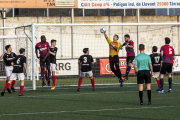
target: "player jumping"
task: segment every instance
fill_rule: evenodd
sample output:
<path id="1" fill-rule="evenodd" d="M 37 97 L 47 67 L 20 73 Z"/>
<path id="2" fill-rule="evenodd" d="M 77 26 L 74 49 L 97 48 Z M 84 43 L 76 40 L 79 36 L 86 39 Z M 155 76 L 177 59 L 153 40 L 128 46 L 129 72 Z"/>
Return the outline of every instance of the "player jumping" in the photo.
<path id="1" fill-rule="evenodd" d="M 24 85 L 24 80 L 23 65 L 24 67 L 27 75 L 26 62 L 26 57 L 24 56 L 25 54 L 25 50 L 26 49 L 22 48 L 19 50 L 20 54 L 21 55 L 15 56 L 17 57 L 13 60 L 15 61 L 11 63 L 13 66 L 14 67 L 12 73 L 10 77 L 10 79 L 5 86 L 4 90 L 1 94 L 1 96 L 4 96 L 6 89 L 8 89 L 10 84 L 12 83 L 12 81 L 17 79 L 17 75 L 18 76 L 18 80 L 21 80 L 20 91 L 19 96 L 23 96 L 22 91 L 23 93 Z"/>
<path id="2" fill-rule="evenodd" d="M 123 78 L 124 81 L 128 80 L 128 75 L 131 69 L 132 64 L 135 57 L 134 47 L 134 43 L 131 39 L 130 41 L 130 37 L 128 34 L 124 35 L 125 43 L 123 43 L 123 45 L 119 48 L 122 49 L 124 45 L 126 47 L 127 55 L 126 61 L 127 63 L 126 74 Z"/>
<path id="3" fill-rule="evenodd" d="M 143 85 L 145 79 L 145 83 L 147 87 L 148 103 L 148 105 L 151 105 L 151 78 L 153 75 L 152 65 L 150 56 L 146 54 L 145 55 L 144 49 L 145 51 L 145 46 L 142 44 L 139 45 L 140 54 L 137 56 L 136 56 L 134 64 L 135 65 L 134 69 L 135 67 L 135 72 L 137 75 L 137 84 L 139 84 L 139 91 L 140 105 L 143 105 Z M 150 71 L 151 69 L 151 73 L 150 75 Z"/>
<path id="4" fill-rule="evenodd" d="M 150 55 L 152 63 L 153 69 L 153 77 L 156 79 L 158 86 L 159 89 L 156 90 L 159 91 L 161 89 L 160 84 L 159 76 L 160 74 L 160 70 L 162 58 L 160 54 L 161 53 L 157 53 L 157 49 L 159 49 L 155 46 L 153 46 L 152 49 L 153 54 Z"/>
<path id="5" fill-rule="evenodd" d="M 92 68 L 92 64 L 94 64 L 93 59 L 94 58 L 90 55 L 89 54 L 89 48 L 85 48 L 83 49 L 84 55 L 80 56 L 79 60 L 78 61 L 79 65 L 81 62 L 81 67 L 80 76 L 78 84 L 78 88 L 77 91 L 80 91 L 80 87 L 82 82 L 82 80 L 85 76 L 87 73 L 88 77 L 90 77 L 93 90 L 94 92 L 95 90 L 95 85 L 93 75 Z"/>
<path id="6" fill-rule="evenodd" d="M 119 68 L 119 56 L 118 56 L 121 44 L 122 43 L 117 42 L 119 38 L 120 37 L 116 34 L 114 35 L 113 40 L 113 42 L 107 35 L 105 30 L 104 32 L 102 28 L 101 31 L 101 32 L 105 34 L 104 35 L 109 45 L 109 57 L 110 67 L 112 71 L 118 78 L 120 83 L 122 84 L 120 84 L 121 88 L 123 86 L 123 82 L 121 72 Z M 115 65 L 116 69 L 114 67 Z"/>
<path id="7" fill-rule="evenodd" d="M 164 93 L 163 87 L 164 81 L 163 82 L 164 73 L 165 75 L 167 71 L 168 73 L 169 88 L 168 92 L 171 92 L 172 90 L 172 74 L 173 60 L 175 60 L 175 53 L 173 47 L 169 45 L 170 43 L 170 38 L 166 37 L 165 40 L 165 44 L 167 45 L 162 46 L 160 50 L 163 60 L 162 59 L 162 64 L 160 74 L 161 74 L 160 77 L 160 82 L 161 90 L 156 93 Z"/>
<path id="8" fill-rule="evenodd" d="M 52 74 L 52 76 L 53 84 L 51 89 L 54 90 L 55 88 L 55 84 L 56 78 L 55 74 L 56 68 L 56 55 L 58 48 L 54 46 L 56 46 L 56 40 L 52 39 L 54 40 L 51 40 L 51 46 L 49 54 L 50 52 L 50 63 Z"/>
<path id="9" fill-rule="evenodd" d="M 48 86 L 50 86 L 50 74 L 51 76 L 50 67 L 50 59 L 49 55 L 50 47 L 48 42 L 46 42 L 46 38 L 43 34 L 41 37 L 41 42 L 37 43 L 35 47 L 36 51 L 35 50 L 37 58 L 40 59 L 41 74 L 42 82 L 42 87 L 46 86 L 45 85 L 44 78 L 44 70 L 45 64 L 46 62 L 46 66 L 48 71 Z M 39 49 L 40 57 L 38 57 L 38 53 L 37 49 L 38 51 Z"/>
<path id="10" fill-rule="evenodd" d="M 12 52 L 12 50 L 11 45 L 6 45 L 5 48 L 6 50 L 0 58 L 1 61 L 3 58 L 4 61 L 6 74 L 7 78 L 6 83 L 10 80 L 10 76 L 12 72 L 13 68 L 13 65 L 12 67 L 11 62 L 13 62 L 14 58 L 15 60 L 16 54 Z M 11 89 L 11 91 L 8 87 L 7 90 L 10 94 L 12 89 L 13 92 L 15 92 L 14 86 L 15 84 L 15 80 L 12 81 Z"/>

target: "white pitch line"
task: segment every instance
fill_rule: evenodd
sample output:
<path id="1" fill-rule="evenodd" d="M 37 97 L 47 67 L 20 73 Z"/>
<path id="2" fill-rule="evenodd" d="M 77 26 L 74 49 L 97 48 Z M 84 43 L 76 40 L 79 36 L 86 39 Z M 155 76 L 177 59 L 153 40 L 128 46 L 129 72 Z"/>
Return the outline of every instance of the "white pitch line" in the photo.
<path id="1" fill-rule="evenodd" d="M 107 94 L 105 93 L 110 94 L 108 93 L 118 94 L 126 92 L 138 92 L 136 91 L 122 91 L 118 92 L 104 92 L 90 93 L 86 93 L 72 94 L 65 94 L 51 95 L 44 95 L 30 96 L 21 96 L 24 97 L 30 97 L 28 98 L 35 97 L 45 97 L 52 96 L 50 97 L 54 96 L 58 96 L 67 95 L 73 96 L 80 95 L 87 95 L 92 94 L 90 95 L 97 94 L 105 94 L 103 93 Z M 15 98 L 20 97 L 18 96 L 16 97 L 1 97 L 1 99 L 4 98 Z"/>
<path id="2" fill-rule="evenodd" d="M 51 114 L 66 113 L 81 112 L 95 112 L 110 111 L 115 111 L 126 110 L 130 110 L 145 109 L 153 109 L 168 108 L 180 108 L 180 106 L 160 106 L 158 107 L 147 107 L 133 108 L 125 108 L 111 109 L 106 109 L 92 110 L 81 110 L 67 111 L 61 111 L 47 112 L 41 112 L 27 113 L 23 113 L 9 114 L 0 114 L 0 118 L 2 116 L 15 116 L 24 115 L 28 115 L 43 114 Z"/>

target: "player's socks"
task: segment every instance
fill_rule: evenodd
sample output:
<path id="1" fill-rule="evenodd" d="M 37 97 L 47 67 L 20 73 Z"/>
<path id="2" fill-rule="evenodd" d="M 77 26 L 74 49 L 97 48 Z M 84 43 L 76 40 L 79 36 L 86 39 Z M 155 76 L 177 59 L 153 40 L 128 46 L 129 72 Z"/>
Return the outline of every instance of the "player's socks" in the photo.
<path id="1" fill-rule="evenodd" d="M 15 82 L 17 81 L 13 80 L 12 83 L 11 88 L 14 88 Z"/>
<path id="2" fill-rule="evenodd" d="M 48 69 L 48 81 L 50 81 L 51 73 L 50 69 L 49 71 Z"/>
<path id="3" fill-rule="evenodd" d="M 8 88 L 9 89 L 10 84 L 8 82 L 5 86 L 4 90 L 5 92 Z"/>
<path id="4" fill-rule="evenodd" d="M 128 66 L 127 70 L 126 68 L 126 75 L 125 75 L 127 79 L 128 77 L 128 75 L 131 69 L 131 66 Z"/>
<path id="5" fill-rule="evenodd" d="M 20 88 L 20 94 L 22 94 L 24 88 L 25 87 L 21 85 Z"/>
<path id="6" fill-rule="evenodd" d="M 56 76 L 53 76 L 53 86 L 55 86 Z"/>
<path id="7" fill-rule="evenodd" d="M 140 104 L 143 103 L 143 91 L 139 91 Z"/>
<path id="8" fill-rule="evenodd" d="M 157 82 L 159 90 L 160 88 L 161 90 L 160 84 L 160 80 L 158 78 Z"/>
<path id="9" fill-rule="evenodd" d="M 44 83 L 44 72 L 41 72 L 42 83 L 43 81 Z"/>
<path id="10" fill-rule="evenodd" d="M 169 89 L 171 89 L 172 85 L 172 78 L 170 78 L 168 79 L 169 83 Z"/>
<path id="11" fill-rule="evenodd" d="M 6 80 L 6 85 L 8 82 L 8 80 Z"/>
<path id="12" fill-rule="evenodd" d="M 91 82 L 93 90 L 95 89 L 94 77 L 93 79 L 92 77 Z"/>
<path id="13" fill-rule="evenodd" d="M 80 77 L 79 80 L 78 84 L 78 88 L 80 88 L 82 81 L 82 77 Z"/>
<path id="14" fill-rule="evenodd" d="M 47 83 L 48 81 L 47 71 L 44 71 L 45 76 Z"/>
<path id="15" fill-rule="evenodd" d="M 151 103 L 151 90 L 147 90 L 148 99 L 148 103 Z"/>
<path id="16" fill-rule="evenodd" d="M 160 79 L 160 85 L 162 91 L 163 89 L 163 85 L 164 83 L 163 79 Z"/>

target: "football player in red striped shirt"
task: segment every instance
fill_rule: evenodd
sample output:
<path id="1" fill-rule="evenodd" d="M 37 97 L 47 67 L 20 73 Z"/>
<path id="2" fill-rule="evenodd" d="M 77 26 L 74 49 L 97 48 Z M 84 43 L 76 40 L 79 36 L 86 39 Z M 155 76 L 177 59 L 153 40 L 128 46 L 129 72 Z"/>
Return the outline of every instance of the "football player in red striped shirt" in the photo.
<path id="1" fill-rule="evenodd" d="M 164 81 L 163 82 L 164 73 L 165 75 L 167 71 L 168 74 L 169 88 L 168 92 L 170 92 L 173 90 L 171 89 L 172 83 L 172 71 L 173 63 L 175 59 L 175 55 L 174 48 L 168 44 L 170 44 L 170 38 L 166 37 L 165 40 L 165 45 L 161 47 L 160 51 L 163 59 L 162 60 L 161 69 L 160 74 L 161 72 L 160 79 L 161 90 L 156 93 L 164 93 L 163 87 Z"/>
<path id="2" fill-rule="evenodd" d="M 131 69 L 132 64 L 135 58 L 134 45 L 134 43 L 131 39 L 130 41 L 130 37 L 127 33 L 126 35 L 124 35 L 125 42 L 122 44 L 120 48 L 121 48 L 121 49 L 125 46 L 127 54 L 126 62 L 127 62 L 126 74 L 123 78 L 124 81 L 128 80 L 128 75 Z"/>
<path id="3" fill-rule="evenodd" d="M 51 76 L 50 67 L 50 58 L 49 56 L 50 46 L 48 42 L 46 42 L 46 38 L 43 34 L 41 37 L 41 42 L 37 43 L 35 47 L 36 51 L 36 55 L 38 59 L 40 59 L 41 74 L 42 82 L 42 87 L 45 86 L 44 77 L 44 70 L 45 64 L 46 62 L 46 66 L 48 71 L 48 86 L 50 86 L 50 74 Z M 38 51 L 36 50 L 39 50 L 40 58 L 38 55 Z"/>

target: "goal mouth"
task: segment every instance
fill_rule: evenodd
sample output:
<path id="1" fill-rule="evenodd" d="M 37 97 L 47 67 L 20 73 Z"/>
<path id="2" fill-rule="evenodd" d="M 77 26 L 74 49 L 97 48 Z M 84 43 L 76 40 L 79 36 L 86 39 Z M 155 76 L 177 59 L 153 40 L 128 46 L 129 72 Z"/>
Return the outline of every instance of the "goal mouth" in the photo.
<path id="1" fill-rule="evenodd" d="M 56 74 L 57 78 L 56 85 L 59 86 L 76 86 L 78 82 L 79 74 L 81 70 L 81 67 L 79 67 L 78 62 L 79 57 L 84 54 L 82 50 L 85 48 L 89 48 L 91 56 L 93 56 L 94 64 L 92 67 L 93 75 L 95 79 L 95 83 L 98 85 L 119 84 L 118 79 L 110 69 L 109 60 L 109 46 L 104 36 L 99 30 L 104 27 L 107 31 L 105 32 L 112 41 L 114 34 L 118 34 L 119 38 L 118 42 L 124 43 L 124 35 L 129 34 L 131 39 L 134 43 L 134 49 L 136 56 L 138 53 L 138 44 L 145 44 L 145 50 L 146 54 L 152 54 L 152 46 L 158 46 L 158 51 L 163 44 L 164 46 L 164 38 L 168 36 L 171 40 L 171 44 L 175 49 L 175 53 L 178 54 L 179 50 L 179 38 L 180 28 L 180 23 L 96 23 L 90 23 L 60 24 L 50 23 L 48 24 L 33 24 L 25 26 L 5 28 L 4 29 L 7 34 L 6 36 L 0 36 L 0 40 L 4 39 L 5 43 L 3 45 L 12 44 L 13 52 L 18 53 L 18 49 L 23 46 L 27 51 L 26 55 L 27 59 L 28 66 L 28 74 L 25 79 L 32 80 L 27 82 L 27 87 L 32 87 L 33 91 L 37 87 L 42 86 L 41 76 L 40 75 L 41 71 L 40 67 L 39 62 L 35 55 L 35 47 L 36 43 L 40 42 L 40 36 L 45 35 L 48 43 L 53 39 L 57 40 L 56 46 L 58 49 L 56 56 L 57 59 L 56 64 Z M 126 71 L 126 56 L 127 54 L 125 48 L 119 51 L 119 61 L 121 73 L 124 75 Z M 124 83 L 131 84 L 136 84 L 136 76 L 134 76 L 134 71 L 132 68 L 128 80 Z M 173 83 L 179 83 L 178 79 L 180 74 L 180 69 L 174 69 L 173 76 Z M 83 80 L 82 85 L 89 85 L 90 81 L 87 76 Z M 177 68 L 177 63 L 180 62 L 180 57 L 177 56 L 178 59 L 176 63 L 175 68 Z"/>

